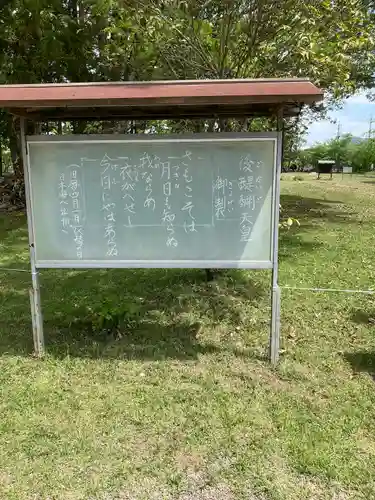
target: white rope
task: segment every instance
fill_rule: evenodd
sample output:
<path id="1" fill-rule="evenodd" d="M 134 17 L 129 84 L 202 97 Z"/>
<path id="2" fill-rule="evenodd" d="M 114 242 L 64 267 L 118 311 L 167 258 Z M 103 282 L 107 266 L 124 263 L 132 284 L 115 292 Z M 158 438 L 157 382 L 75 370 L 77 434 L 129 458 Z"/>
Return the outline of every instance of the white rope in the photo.
<path id="1" fill-rule="evenodd" d="M 280 286 L 281 289 L 296 290 L 304 291 L 323 292 L 328 292 L 349 293 L 359 293 L 366 294 L 370 295 L 375 294 L 375 290 L 363 290 L 353 289 L 355 290 L 349 289 L 345 289 L 323 288 L 317 288 L 301 287 L 297 287 L 285 285 L 286 286 Z"/>
<path id="2" fill-rule="evenodd" d="M 375 294 L 375 290 L 342 289 L 328 288 L 322 288 L 302 287 L 298 287 L 285 285 L 283 286 L 279 286 L 280 289 L 283 289 L 301 291 L 323 292 L 346 293 L 360 293 L 364 294 L 371 295 Z M 24 272 L 31 273 L 30 270 L 11 268 L 0 268 L 0 272 Z"/>

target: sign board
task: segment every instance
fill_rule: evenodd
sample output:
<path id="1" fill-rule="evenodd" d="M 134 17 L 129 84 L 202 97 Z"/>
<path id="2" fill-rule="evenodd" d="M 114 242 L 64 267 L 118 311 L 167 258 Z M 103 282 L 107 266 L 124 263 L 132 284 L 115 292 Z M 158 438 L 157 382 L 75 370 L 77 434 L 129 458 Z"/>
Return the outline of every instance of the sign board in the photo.
<path id="1" fill-rule="evenodd" d="M 352 174 L 353 170 L 353 168 L 349 166 L 343 166 L 343 174 Z"/>
<path id="2" fill-rule="evenodd" d="M 62 136 L 27 136 L 28 168 L 36 263 L 37 267 L 205 267 L 271 268 L 273 263 L 274 216 L 275 208 L 277 133 L 262 134 L 233 134 L 181 136 Z"/>
<path id="3" fill-rule="evenodd" d="M 333 160 L 318 160 L 318 173 L 332 173 L 333 168 L 335 165 L 335 161 Z"/>

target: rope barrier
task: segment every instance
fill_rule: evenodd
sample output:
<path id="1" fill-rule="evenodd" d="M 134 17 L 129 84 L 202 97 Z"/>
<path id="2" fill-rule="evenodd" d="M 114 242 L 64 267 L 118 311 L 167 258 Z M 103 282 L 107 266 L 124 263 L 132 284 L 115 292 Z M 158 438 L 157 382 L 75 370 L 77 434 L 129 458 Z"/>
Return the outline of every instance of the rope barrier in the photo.
<path id="1" fill-rule="evenodd" d="M 304 291 L 323 292 L 327 292 L 348 293 L 359 293 L 371 295 L 375 294 L 375 290 L 370 290 L 346 289 L 324 288 L 317 288 L 301 287 L 297 287 L 285 285 L 286 286 L 280 286 L 281 289 L 296 290 Z"/>
<path id="2" fill-rule="evenodd" d="M 281 289 L 300 291 L 309 291 L 321 293 L 329 292 L 338 293 L 357 293 L 371 295 L 375 295 L 375 290 L 369 290 L 347 289 L 325 288 L 302 287 L 298 287 L 286 285 L 278 287 Z M 0 268 L 0 272 L 25 272 L 31 274 L 31 270 L 20 269 L 14 268 Z"/>

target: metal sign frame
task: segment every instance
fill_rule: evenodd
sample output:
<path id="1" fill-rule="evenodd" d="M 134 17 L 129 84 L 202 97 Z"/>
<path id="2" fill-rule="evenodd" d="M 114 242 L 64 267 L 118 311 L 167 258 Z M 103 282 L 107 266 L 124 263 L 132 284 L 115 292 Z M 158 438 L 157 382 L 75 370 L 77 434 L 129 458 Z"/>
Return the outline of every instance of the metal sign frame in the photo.
<path id="1" fill-rule="evenodd" d="M 273 269 L 274 224 L 276 181 L 275 167 L 277 160 L 277 148 L 278 136 L 276 132 L 261 133 L 255 133 L 189 134 L 183 135 L 149 136 L 135 135 L 134 137 L 124 136 L 120 138 L 114 135 L 78 135 L 74 137 L 70 135 L 64 136 L 26 136 L 28 177 L 31 209 L 30 223 L 33 228 L 33 233 L 36 237 L 35 222 L 33 211 L 33 204 L 37 202 L 33 192 L 30 158 L 33 144 L 78 144 L 148 144 L 163 143 L 167 144 L 174 143 L 196 144 L 207 143 L 236 143 L 267 142 L 272 143 L 274 151 L 271 191 L 270 243 L 268 248 L 269 260 L 222 260 L 208 259 L 195 260 L 191 259 L 175 260 L 141 260 L 135 259 L 131 260 L 111 259 L 56 260 L 50 259 L 43 260 L 38 258 L 38 243 L 34 240 L 34 254 L 36 267 L 41 268 L 204 268 L 232 268 L 255 269 Z"/>
<path id="2" fill-rule="evenodd" d="M 342 178 L 344 178 L 344 175 L 350 175 L 352 178 L 353 174 L 353 167 L 351 166 L 343 166 L 342 169 Z"/>
<path id="3" fill-rule="evenodd" d="M 271 296 L 271 320 L 269 354 L 272 365 L 277 363 L 279 352 L 280 330 L 280 289 L 278 285 L 278 239 L 279 217 L 280 183 L 281 172 L 283 135 L 282 130 L 282 111 L 278 116 L 278 132 L 245 134 L 238 134 L 235 138 L 231 133 L 231 140 L 227 134 L 200 135 L 195 142 L 216 141 L 221 142 L 225 141 L 268 140 L 273 139 L 275 143 L 274 167 L 272 187 L 271 242 L 271 261 L 257 266 L 252 265 L 246 266 L 226 262 L 204 261 L 198 266 L 196 261 L 175 261 L 176 265 L 169 265 L 168 267 L 220 267 L 227 268 L 232 267 L 254 269 L 272 269 Z M 102 261 L 98 261 L 98 265 L 72 265 L 74 262 L 64 262 L 65 266 L 60 262 L 38 262 L 36 257 L 34 223 L 31 189 L 30 166 L 28 151 L 28 142 L 44 141 L 65 141 L 62 137 L 26 137 L 25 118 L 21 118 L 21 141 L 25 180 L 25 188 L 29 241 L 32 282 L 32 288 L 30 292 L 31 312 L 33 328 L 34 349 L 38 356 L 43 355 L 45 350 L 39 274 L 39 269 L 56 267 L 60 268 L 83 267 L 87 268 L 146 267 L 165 267 L 165 261 L 158 262 L 153 266 L 150 261 L 146 261 L 147 265 L 143 265 L 142 261 L 109 261 L 104 266 Z M 170 142 L 171 138 L 153 136 L 147 139 L 143 137 L 126 139 L 127 142 L 141 141 L 145 142 L 158 141 Z M 192 142 L 192 138 L 178 136 L 178 142 Z M 103 141 L 105 136 L 99 136 Z M 116 140 L 112 135 L 111 141 Z M 94 136 L 90 141 L 96 140 Z"/>

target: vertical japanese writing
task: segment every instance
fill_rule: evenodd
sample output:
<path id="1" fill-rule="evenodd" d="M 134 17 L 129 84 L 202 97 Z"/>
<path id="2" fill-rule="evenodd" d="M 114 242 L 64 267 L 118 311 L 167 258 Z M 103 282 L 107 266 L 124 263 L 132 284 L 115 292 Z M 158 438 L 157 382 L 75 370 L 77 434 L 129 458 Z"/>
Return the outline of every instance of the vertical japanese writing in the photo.
<path id="1" fill-rule="evenodd" d="M 124 201 L 124 205 L 123 207 L 127 221 L 127 226 L 132 227 L 132 218 L 135 213 L 136 186 L 138 182 L 139 178 L 139 172 L 136 166 L 129 164 L 127 161 L 124 166 L 120 170 L 121 184 L 122 198 Z"/>
<path id="2" fill-rule="evenodd" d="M 68 198 L 68 188 L 65 182 L 65 173 L 61 173 L 59 180 L 58 191 L 59 195 L 60 213 L 61 228 L 63 233 L 67 234 L 70 227 L 69 207 Z"/>
<path id="3" fill-rule="evenodd" d="M 233 181 L 229 180 L 228 181 L 227 200 L 227 210 L 229 213 L 234 211 L 235 200 L 233 196 Z"/>
<path id="4" fill-rule="evenodd" d="M 251 158 L 250 155 L 245 155 L 247 156 L 241 158 L 239 166 L 240 167 L 241 175 L 238 180 L 238 186 L 240 193 L 239 204 L 241 208 L 249 208 L 254 211 L 255 207 L 255 197 L 253 193 L 254 191 L 254 173 L 253 171 L 255 163 Z"/>
<path id="5" fill-rule="evenodd" d="M 104 238 L 106 241 L 107 247 L 106 256 L 113 257 L 118 255 L 118 251 L 116 237 L 116 205 L 112 199 L 112 187 L 117 184 L 116 172 L 119 165 L 115 164 L 106 154 L 100 163 L 101 167 L 101 177 L 102 199 L 102 210 L 105 223 Z"/>
<path id="6" fill-rule="evenodd" d="M 149 209 L 154 212 L 156 205 L 156 201 L 153 195 L 153 174 L 152 169 L 158 168 L 159 164 L 160 158 L 156 157 L 154 162 L 149 153 L 144 153 L 140 159 L 140 170 L 142 171 L 141 176 L 145 183 L 145 187 L 146 197 L 144 203 L 144 207 Z"/>
<path id="7" fill-rule="evenodd" d="M 240 223 L 240 241 L 243 242 L 251 241 L 251 233 L 253 226 L 253 221 L 251 220 L 251 216 L 249 213 L 245 212 L 241 214 Z"/>
<path id="8" fill-rule="evenodd" d="M 251 232 L 253 228 L 256 208 L 258 203 L 262 200 L 261 191 L 262 178 L 258 171 L 262 166 L 262 162 L 253 160 L 249 154 L 241 158 L 239 165 L 239 168 L 241 173 L 238 180 L 239 198 L 239 206 L 242 211 L 240 221 L 240 242 L 251 241 Z"/>
<path id="9" fill-rule="evenodd" d="M 225 218 L 225 214 L 227 202 L 225 191 L 228 184 L 228 180 L 222 178 L 219 174 L 213 184 L 214 196 L 214 211 L 216 220 L 220 220 Z"/>
<path id="10" fill-rule="evenodd" d="M 153 179 L 152 172 L 147 172 L 145 178 L 146 187 L 145 188 L 146 194 L 146 198 L 144 202 L 144 207 L 151 209 L 153 211 L 155 211 L 156 201 L 155 203 L 155 198 L 153 197 L 152 180 Z"/>
<path id="11" fill-rule="evenodd" d="M 185 166 L 184 171 L 183 177 L 185 182 L 185 190 L 184 194 L 185 200 L 181 210 L 187 214 L 189 220 L 184 220 L 184 229 L 186 233 L 193 232 L 197 232 L 196 225 L 196 219 L 192 213 L 195 206 L 192 199 L 193 197 L 193 191 L 192 184 L 193 180 L 192 176 L 189 171 L 189 168 L 186 163 L 182 164 Z"/>
<path id="12" fill-rule="evenodd" d="M 178 241 L 175 236 L 176 231 L 175 228 L 174 223 L 176 215 L 172 209 L 171 197 L 172 193 L 172 189 L 171 166 L 170 161 L 160 162 L 161 168 L 161 177 L 163 188 L 164 205 L 162 217 L 162 221 L 166 226 L 167 234 L 166 247 L 178 247 Z"/>
<path id="13" fill-rule="evenodd" d="M 224 220 L 234 210 L 235 206 L 235 199 L 233 193 L 233 181 L 226 178 L 222 178 L 219 174 L 215 180 L 213 184 L 214 202 L 214 213 L 216 220 Z"/>
<path id="14" fill-rule="evenodd" d="M 262 177 L 258 172 L 255 177 L 255 184 L 256 192 L 258 193 L 258 197 L 260 193 L 261 194 L 263 178 Z"/>
<path id="15" fill-rule="evenodd" d="M 76 254 L 77 258 L 82 259 L 83 257 L 83 248 L 84 242 L 83 227 L 83 223 L 81 188 L 78 178 L 78 172 L 74 165 L 70 171 L 69 194 L 72 201 L 72 222 L 71 226 L 73 230 L 74 236 L 74 241 L 76 248 Z"/>
<path id="16" fill-rule="evenodd" d="M 233 150 L 228 153 L 224 151 L 222 155 L 200 153 L 206 146 L 199 145 L 198 153 L 184 150 L 191 145 L 184 144 L 172 147 L 171 155 L 165 154 L 165 145 L 156 144 L 153 149 L 143 145 L 139 148 L 140 142 L 135 148 L 128 146 L 121 151 L 117 145 L 107 152 L 116 151 L 116 154 L 104 154 L 95 160 L 81 159 L 81 164 L 67 165 L 55 178 L 55 194 L 58 198 L 59 207 L 54 209 L 59 220 L 57 229 L 63 241 L 69 243 L 69 258 L 76 259 L 88 258 L 91 254 L 87 243 L 96 240 L 88 230 L 88 215 L 90 215 L 90 231 L 95 231 L 99 217 L 102 257 L 111 260 L 133 256 L 139 249 L 141 241 L 163 246 L 168 256 L 186 256 L 198 246 L 198 235 L 235 238 L 233 244 L 242 247 L 266 232 L 263 227 L 272 196 L 270 185 L 272 181 L 272 172 L 264 169 L 258 152 L 244 147 L 241 153 L 232 158 Z M 83 183 L 84 160 L 94 162 L 95 174 L 91 171 L 87 177 L 92 196 L 96 195 L 99 206 L 95 207 L 92 199 L 87 201 Z M 210 252 L 215 242 L 199 240 Z M 143 255 L 141 247 L 139 258 L 149 255 L 147 248 Z M 90 214 L 84 209 L 89 201 Z M 96 183 L 93 189 L 93 177 Z"/>
<path id="17" fill-rule="evenodd" d="M 140 170 L 145 170 L 154 168 L 154 164 L 152 158 L 148 153 L 144 152 L 142 156 L 140 157 L 140 161 L 139 166 Z"/>
<path id="18" fill-rule="evenodd" d="M 243 156 L 241 157 L 240 164 L 239 164 L 241 172 L 251 173 L 252 175 L 254 166 L 256 163 L 256 162 L 250 158 L 252 157 L 248 154 L 249 155 Z"/>

